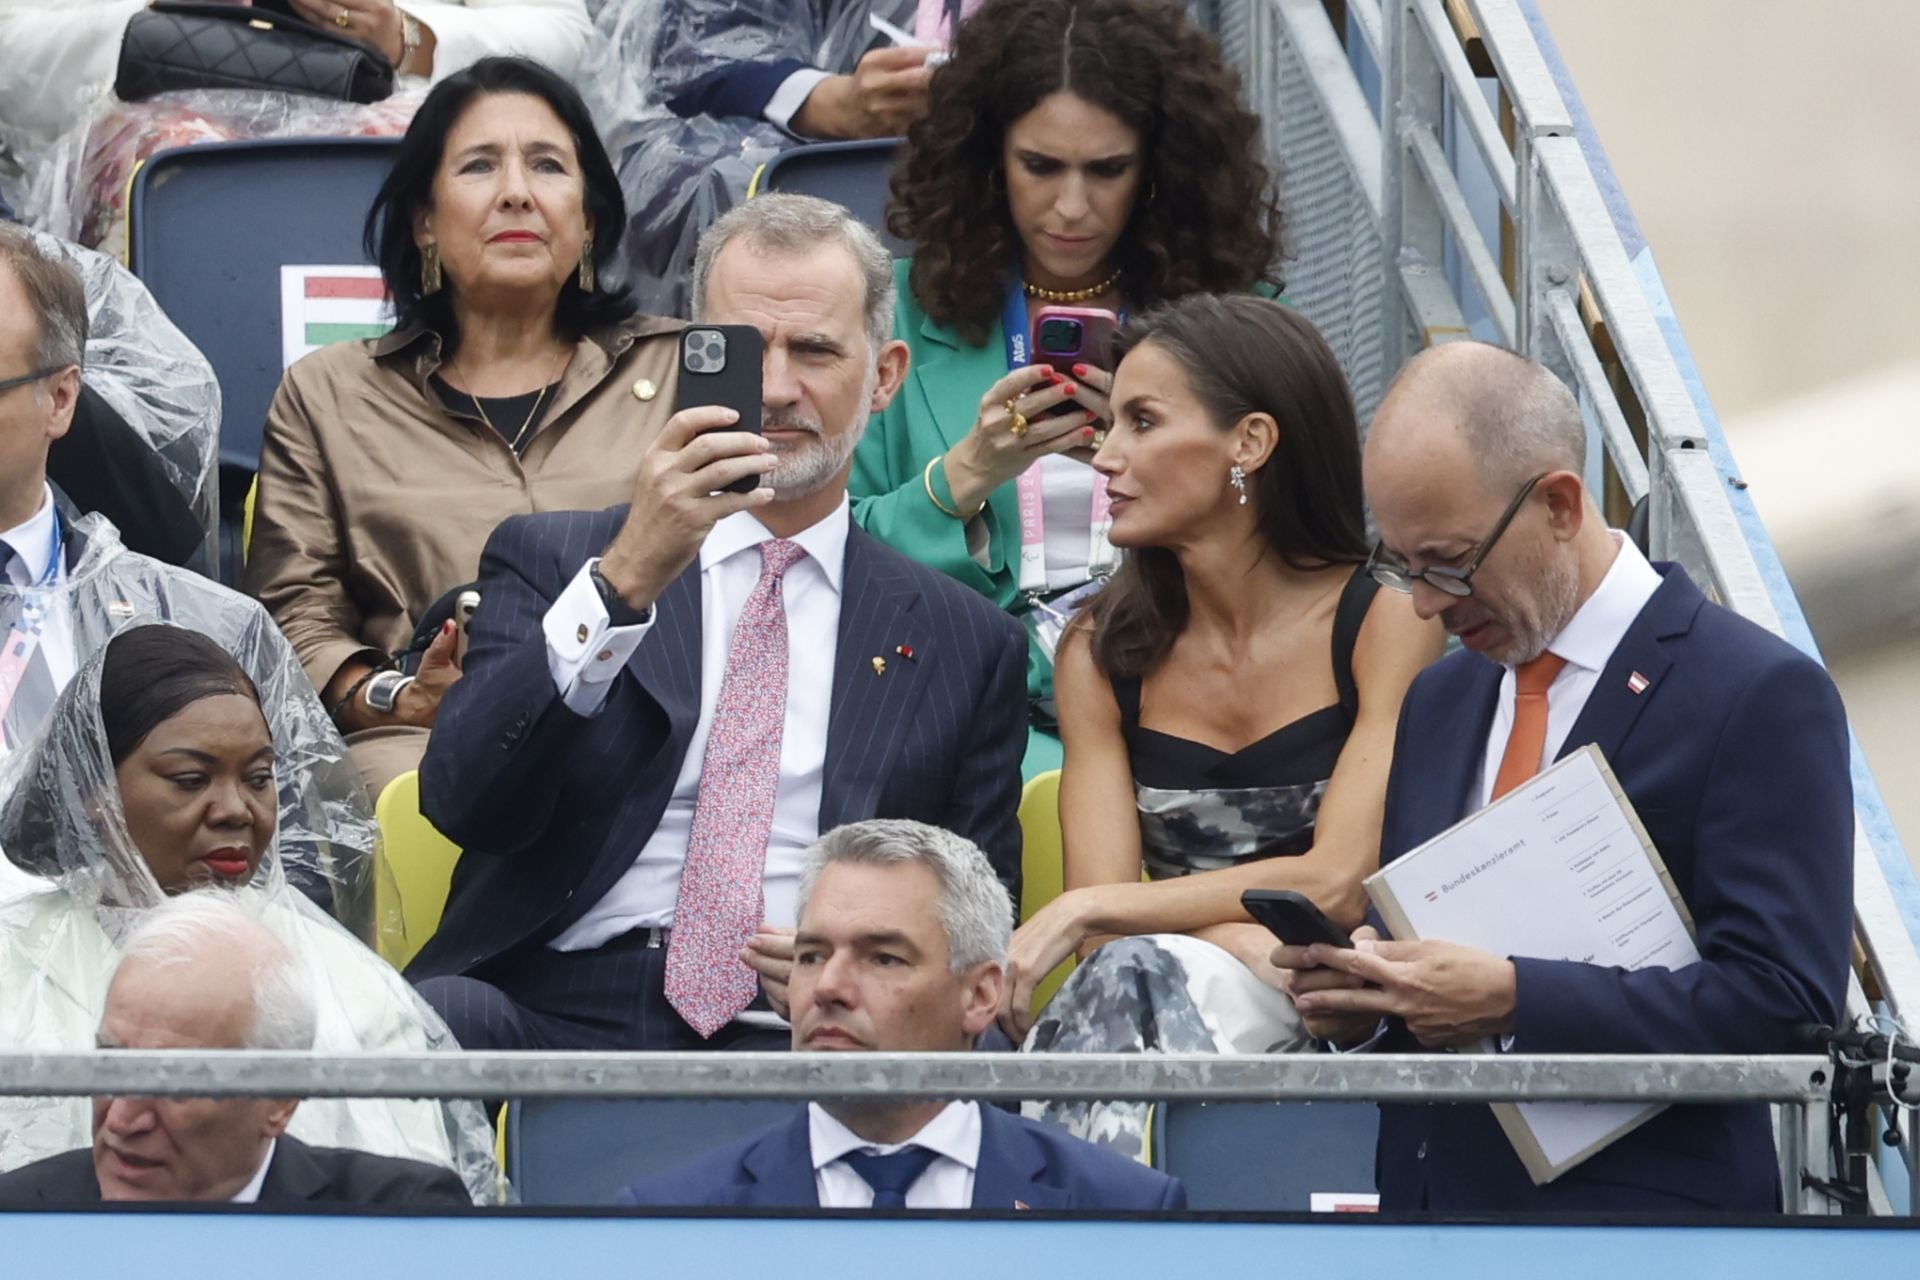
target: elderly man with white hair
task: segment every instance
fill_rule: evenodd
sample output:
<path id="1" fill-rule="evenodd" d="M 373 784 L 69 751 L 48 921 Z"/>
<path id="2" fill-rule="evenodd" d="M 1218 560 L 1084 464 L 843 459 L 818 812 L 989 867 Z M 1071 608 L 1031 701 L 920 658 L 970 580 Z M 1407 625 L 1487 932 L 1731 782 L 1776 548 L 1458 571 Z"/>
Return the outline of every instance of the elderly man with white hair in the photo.
<path id="1" fill-rule="evenodd" d="M 839 206 L 808 197 L 770 194 L 733 210 L 707 230 L 697 259 L 697 324 L 752 327 L 762 339 L 758 424 L 715 405 L 680 408 L 645 449 L 630 504 L 596 512 L 532 514 L 502 523 L 485 550 L 464 675 L 445 698 L 422 769 L 423 812 L 464 850 L 439 929 L 407 971 L 467 1048 L 647 1050 L 781 1046 L 799 873 L 806 850 L 824 829 L 870 817 L 917 818 L 977 842 L 1006 886 L 1018 886 L 1020 758 L 1024 737 L 1025 631 L 975 593 L 883 546 L 851 523 L 846 487 L 854 444 L 902 383 L 908 349 L 892 338 L 892 260 L 870 231 Z"/>
<path id="2" fill-rule="evenodd" d="M 93 1146 L 50 1157 L 0 1176 L 0 1203 L 80 1204 L 99 1201 L 222 1202 L 276 1206 L 312 1204 L 465 1206 L 471 1200 L 452 1170 L 406 1159 L 309 1146 L 285 1133 L 299 1102 L 293 1099 L 112 1096 L 93 1099 Z M 97 1038 L 100 1049 L 223 1049 L 306 1050 L 313 1046 L 317 1021 L 312 975 L 231 893 L 214 887 L 176 896 L 147 913 L 129 937 L 107 993 Z"/>
<path id="3" fill-rule="evenodd" d="M 970 1050 L 994 1023 L 1006 981 L 1011 903 L 981 851 L 961 836 L 909 820 L 872 820 L 830 830 L 809 852 L 799 886 L 799 920 L 791 985 L 794 1049 L 803 1052 L 955 1052 Z M 622 1193 L 625 1204 L 753 1207 L 1138 1211 L 1184 1209 L 1185 1190 L 1176 1180 L 1047 1125 L 975 1103 L 881 1098 L 814 1102 L 787 1121 Z"/>

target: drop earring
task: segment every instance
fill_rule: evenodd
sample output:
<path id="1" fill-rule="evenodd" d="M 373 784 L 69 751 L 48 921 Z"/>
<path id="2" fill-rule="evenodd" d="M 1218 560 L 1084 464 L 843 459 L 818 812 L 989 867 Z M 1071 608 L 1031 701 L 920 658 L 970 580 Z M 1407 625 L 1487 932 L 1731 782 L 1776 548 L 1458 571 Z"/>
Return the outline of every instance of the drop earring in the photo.
<path id="1" fill-rule="evenodd" d="M 437 244 L 430 243 L 420 247 L 420 269 L 421 291 L 423 295 L 432 295 L 442 289 L 443 281 L 442 269 Z"/>
<path id="2" fill-rule="evenodd" d="M 1230 484 L 1238 492 L 1238 505 L 1245 505 L 1248 500 L 1247 494 L 1246 475 L 1243 468 L 1236 463 L 1230 469 L 1229 476 Z"/>
<path id="3" fill-rule="evenodd" d="M 595 288 L 595 272 L 593 259 L 594 241 L 590 233 L 585 238 L 581 254 L 578 271 L 578 285 L 583 292 L 593 292 Z"/>

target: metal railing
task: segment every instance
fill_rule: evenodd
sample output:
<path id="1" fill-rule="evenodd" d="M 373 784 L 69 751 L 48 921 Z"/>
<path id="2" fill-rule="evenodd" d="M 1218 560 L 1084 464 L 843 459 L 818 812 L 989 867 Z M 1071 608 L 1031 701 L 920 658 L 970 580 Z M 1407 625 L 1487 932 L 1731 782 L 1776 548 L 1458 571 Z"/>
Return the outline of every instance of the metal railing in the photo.
<path id="1" fill-rule="evenodd" d="M 332 1098 L 634 1098 L 715 1100 L 848 1098 L 977 1099 L 981 1101 L 1167 1099 L 1183 1101 L 1478 1103 L 1500 1102 L 1767 1103 L 1775 1107 L 1784 1205 L 1790 1213 L 1813 1212 L 1823 1207 L 1804 1182 L 1825 1146 L 1829 1061 L 1815 1056 L 1435 1055 L 1259 1055 L 787 1053 L 419 1053 L 391 1055 L 234 1051 L 108 1051 L 0 1054 L 0 1096 L 230 1096 Z"/>

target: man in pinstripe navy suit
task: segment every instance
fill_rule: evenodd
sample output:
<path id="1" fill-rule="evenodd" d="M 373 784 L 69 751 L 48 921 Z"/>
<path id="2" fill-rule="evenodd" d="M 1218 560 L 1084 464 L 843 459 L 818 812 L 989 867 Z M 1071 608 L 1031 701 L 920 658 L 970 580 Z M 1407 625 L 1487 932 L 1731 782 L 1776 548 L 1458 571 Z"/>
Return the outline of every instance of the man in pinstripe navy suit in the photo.
<path id="1" fill-rule="evenodd" d="M 907 817 L 951 829 L 980 845 L 1017 899 L 1019 763 L 1024 742 L 1026 634 L 981 596 L 875 542 L 851 523 L 845 488 L 852 450 L 866 422 L 900 387 L 909 355 L 892 333 L 891 260 L 872 234 L 838 206 L 801 196 L 765 196 L 733 210 L 703 236 L 693 279 L 704 322 L 753 325 L 765 339 L 762 434 L 730 430 L 738 415 L 722 407 L 680 411 L 648 446 L 630 506 L 589 513 L 546 513 L 507 520 L 488 542 L 464 675 L 444 699 L 421 774 L 424 813 L 464 848 L 440 927 L 407 970 L 467 1048 L 781 1048 L 795 896 L 804 853 L 824 829 L 870 817 Z M 724 490 L 746 476 L 760 483 L 744 494 Z"/>

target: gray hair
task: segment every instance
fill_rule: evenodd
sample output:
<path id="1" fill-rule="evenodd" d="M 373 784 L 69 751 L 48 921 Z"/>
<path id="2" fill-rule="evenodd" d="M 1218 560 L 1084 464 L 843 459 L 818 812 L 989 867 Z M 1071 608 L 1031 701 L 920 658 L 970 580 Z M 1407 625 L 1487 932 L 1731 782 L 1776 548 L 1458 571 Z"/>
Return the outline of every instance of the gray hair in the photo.
<path id="1" fill-rule="evenodd" d="M 83 365 L 89 325 L 84 285 L 73 267 L 47 250 L 33 232 L 15 224 L 0 222 L 0 259 L 18 279 L 38 322 L 38 337 L 30 359 L 33 371 Z"/>
<path id="2" fill-rule="evenodd" d="M 919 863 L 933 872 L 941 886 L 937 909 L 948 942 L 950 970 L 956 975 L 986 961 L 1004 965 L 1010 946 L 1014 911 L 1010 893 L 995 874 L 985 854 L 971 841 L 943 829 L 907 819 L 874 819 L 843 825 L 824 834 L 808 851 L 799 885 L 796 914 L 802 917 L 818 876 L 826 866 L 841 862 L 868 865 Z"/>
<path id="3" fill-rule="evenodd" d="M 841 243 L 859 264 L 864 283 L 863 308 L 871 352 L 875 352 L 892 337 L 895 305 L 892 256 L 873 231 L 842 206 L 816 197 L 787 193 L 772 193 L 740 203 L 710 225 L 699 239 L 693 270 L 692 303 L 694 321 L 704 320 L 707 290 L 714 261 L 729 242 L 742 238 L 751 248 L 774 253 L 793 254 L 822 244 Z"/>
<path id="4" fill-rule="evenodd" d="M 244 1047 L 262 1050 L 307 1050 L 314 1046 L 318 1018 L 313 981 L 307 967 L 229 890 L 210 886 L 180 894 L 145 912 L 123 945 L 122 965 L 135 960 L 163 969 L 202 967 L 210 952 L 217 955 L 225 967 L 216 971 L 248 981 L 254 1014 Z"/>
<path id="5" fill-rule="evenodd" d="M 1423 351 L 1407 364 L 1388 391 L 1417 396 L 1451 421 L 1464 436 L 1489 492 L 1503 494 L 1537 473 L 1565 470 L 1584 476 L 1588 445 L 1587 428 L 1574 395 L 1552 371 L 1536 361 L 1504 348 L 1477 342 L 1453 342 Z"/>

